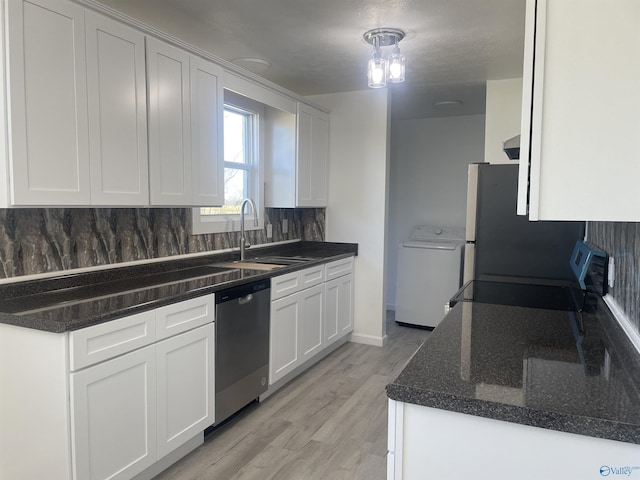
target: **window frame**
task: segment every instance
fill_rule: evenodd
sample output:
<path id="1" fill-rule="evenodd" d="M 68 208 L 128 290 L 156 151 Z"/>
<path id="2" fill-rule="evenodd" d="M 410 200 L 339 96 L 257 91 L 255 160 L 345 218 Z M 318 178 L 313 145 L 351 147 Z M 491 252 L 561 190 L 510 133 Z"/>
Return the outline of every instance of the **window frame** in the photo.
<path id="1" fill-rule="evenodd" d="M 224 108 L 228 106 L 253 115 L 252 134 L 252 144 L 250 148 L 253 159 L 250 169 L 252 170 L 250 177 L 250 198 L 254 201 L 258 215 L 258 227 L 254 226 L 254 215 L 250 213 L 245 213 L 245 230 L 260 230 L 264 228 L 264 195 L 265 145 L 264 139 L 265 105 L 240 94 L 224 89 Z M 192 234 L 223 233 L 241 231 L 241 214 L 223 214 L 209 215 L 201 214 L 201 207 L 192 208 Z M 232 162 L 223 162 L 234 166 L 239 165 Z M 250 212 L 248 208 L 244 212 Z"/>

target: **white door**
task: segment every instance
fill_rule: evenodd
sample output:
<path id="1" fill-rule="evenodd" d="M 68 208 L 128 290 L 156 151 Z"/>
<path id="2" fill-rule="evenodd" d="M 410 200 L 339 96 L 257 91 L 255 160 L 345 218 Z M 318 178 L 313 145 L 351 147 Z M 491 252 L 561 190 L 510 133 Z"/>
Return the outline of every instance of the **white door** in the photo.
<path id="1" fill-rule="evenodd" d="M 99 14 L 87 11 L 86 19 L 88 100 L 91 178 L 91 199 L 93 205 L 149 205 L 149 200 L 145 55 L 143 34 Z"/>
<path id="2" fill-rule="evenodd" d="M 193 181 L 192 186 L 192 201 L 195 206 L 220 206 L 224 204 L 224 171 L 223 128 L 224 97 L 222 83 L 223 69 L 217 65 L 193 55 L 190 60 L 191 102 L 192 164 Z"/>
<path id="3" fill-rule="evenodd" d="M 9 123 L 11 127 L 11 178 L 12 190 L 11 201 L 13 205 L 90 205 L 89 161 L 84 9 L 76 4 L 62 0 L 9 0 L 8 5 L 8 43 Z"/>
<path id="4" fill-rule="evenodd" d="M 214 423 L 214 324 L 210 323 L 201 327 L 159 342 L 156 347 L 157 365 L 158 458 L 163 457 Z"/>
<path id="5" fill-rule="evenodd" d="M 270 378 L 269 383 L 272 384 L 283 377 L 294 369 L 299 363 L 298 337 L 299 319 L 301 312 L 299 297 L 300 299 L 300 292 L 279 299 L 271 302 L 270 323 Z"/>
<path id="6" fill-rule="evenodd" d="M 190 89 L 190 55 L 184 51 L 160 41 L 146 37 L 148 95 L 150 188 L 151 205 L 162 206 L 191 205 L 191 190 L 192 184 Z"/>
<path id="7" fill-rule="evenodd" d="M 298 294 L 300 297 L 300 306 L 298 348 L 301 358 L 302 363 L 323 349 L 324 299 L 324 285 L 321 284 L 304 290 Z"/>
<path id="8" fill-rule="evenodd" d="M 156 443 L 156 369 L 155 346 L 152 345 L 74 373 L 70 374 L 72 433 L 72 447 L 74 478 L 86 480 L 111 479 L 129 479 L 155 462 L 157 458 Z"/>

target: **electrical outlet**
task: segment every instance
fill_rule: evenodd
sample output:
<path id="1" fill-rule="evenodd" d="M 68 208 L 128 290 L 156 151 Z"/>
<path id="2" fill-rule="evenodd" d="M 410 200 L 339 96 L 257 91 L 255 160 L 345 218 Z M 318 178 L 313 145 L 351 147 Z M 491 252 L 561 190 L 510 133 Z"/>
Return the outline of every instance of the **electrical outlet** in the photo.
<path id="1" fill-rule="evenodd" d="M 288 219 L 283 219 L 282 222 L 282 232 L 283 234 L 287 234 L 288 232 Z"/>
<path id="2" fill-rule="evenodd" d="M 267 239 L 271 239 L 272 237 L 272 224 L 267 224 L 266 227 L 266 235 Z"/>
<path id="3" fill-rule="evenodd" d="M 609 257 L 608 266 L 608 284 L 609 288 L 613 288 L 614 286 L 615 272 L 615 264 L 614 257 Z"/>

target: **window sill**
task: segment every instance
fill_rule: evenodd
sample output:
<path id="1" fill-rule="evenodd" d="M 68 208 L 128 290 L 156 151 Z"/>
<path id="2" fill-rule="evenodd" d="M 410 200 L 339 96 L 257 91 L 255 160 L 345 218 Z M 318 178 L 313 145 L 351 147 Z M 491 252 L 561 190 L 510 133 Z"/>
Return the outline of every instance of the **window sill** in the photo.
<path id="1" fill-rule="evenodd" d="M 240 232 L 241 228 L 240 215 L 210 216 L 200 214 L 200 208 L 192 208 L 192 218 L 191 235 L 218 233 Z M 260 230 L 264 228 L 264 215 L 259 215 L 258 226 L 254 226 L 254 215 L 245 215 L 245 230 L 248 231 Z"/>

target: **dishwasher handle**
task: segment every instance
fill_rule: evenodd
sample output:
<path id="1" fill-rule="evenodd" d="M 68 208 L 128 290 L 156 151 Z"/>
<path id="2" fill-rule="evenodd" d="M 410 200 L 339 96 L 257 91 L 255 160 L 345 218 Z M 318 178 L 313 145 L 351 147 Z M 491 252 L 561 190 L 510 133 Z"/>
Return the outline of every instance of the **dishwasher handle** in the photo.
<path id="1" fill-rule="evenodd" d="M 247 304 L 252 302 L 254 298 L 254 295 L 252 294 L 248 294 L 238 299 L 238 303 L 241 305 Z"/>
<path id="2" fill-rule="evenodd" d="M 215 303 L 219 304 L 234 300 L 239 299 L 241 304 L 249 303 L 253 299 L 253 295 L 259 292 L 270 288 L 270 279 L 266 279 L 260 281 L 242 285 L 217 292 L 215 295 Z"/>

